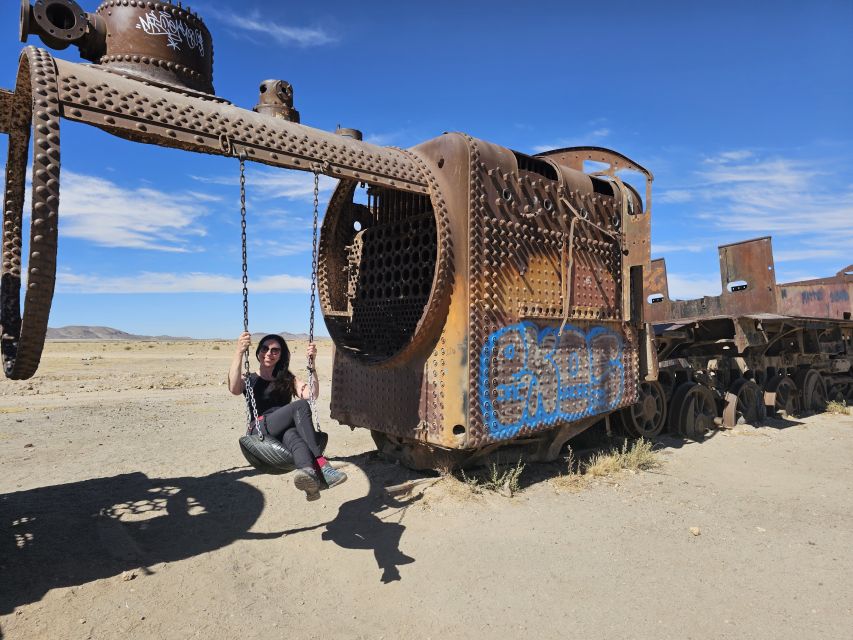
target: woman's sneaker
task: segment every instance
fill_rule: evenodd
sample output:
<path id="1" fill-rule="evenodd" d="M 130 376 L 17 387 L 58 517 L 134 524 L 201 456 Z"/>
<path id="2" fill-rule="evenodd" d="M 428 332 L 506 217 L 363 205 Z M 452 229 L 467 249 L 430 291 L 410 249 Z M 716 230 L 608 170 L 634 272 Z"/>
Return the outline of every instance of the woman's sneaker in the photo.
<path id="1" fill-rule="evenodd" d="M 334 468 L 331 464 L 328 463 L 321 467 L 323 478 L 328 488 L 331 488 L 337 485 L 341 484 L 347 480 L 347 476 L 345 473 Z"/>
<path id="2" fill-rule="evenodd" d="M 316 473 L 313 468 L 299 468 L 294 473 L 294 485 L 297 489 L 305 492 L 307 501 L 313 501 L 320 498 L 320 483 Z"/>

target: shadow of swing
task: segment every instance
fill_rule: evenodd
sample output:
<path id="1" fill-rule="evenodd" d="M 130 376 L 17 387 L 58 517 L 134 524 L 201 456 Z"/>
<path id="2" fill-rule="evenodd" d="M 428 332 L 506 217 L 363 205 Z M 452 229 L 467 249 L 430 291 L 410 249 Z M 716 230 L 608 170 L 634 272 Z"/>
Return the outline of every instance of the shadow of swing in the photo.
<path id="1" fill-rule="evenodd" d="M 383 487 L 412 472 L 375 459 L 374 454 L 363 454 L 340 459 L 362 470 L 371 483 L 368 494 L 342 504 L 334 520 L 303 528 L 267 533 L 249 532 L 266 505 L 261 491 L 240 480 L 258 473 L 250 468 L 231 469 L 200 477 L 150 478 L 140 472 L 45 487 L 0 495 L 0 615 L 10 614 L 16 607 L 40 600 L 50 589 L 73 586 L 114 576 L 131 569 L 152 573 L 150 567 L 165 562 L 173 562 L 225 547 L 235 541 L 272 539 L 325 527 L 321 537 L 346 549 L 373 550 L 384 583 L 400 580 L 398 566 L 415 561 L 398 549 L 405 528 L 401 521 L 407 507 L 421 496 L 400 502 L 386 495 Z M 323 493 L 325 500 L 334 499 L 334 489 Z"/>
<path id="2" fill-rule="evenodd" d="M 164 562 L 172 562 L 224 547 L 238 539 L 279 538 L 283 533 L 256 534 L 249 531 L 264 509 L 264 497 L 260 491 L 239 479 L 256 473 L 252 470 L 239 469 L 219 472 L 202 477 L 151 478 L 140 472 L 40 488 L 0 495 L 0 614 L 9 614 L 18 606 L 40 600 L 50 589 L 77 585 L 117 575 L 127 570 L 149 567 Z"/>

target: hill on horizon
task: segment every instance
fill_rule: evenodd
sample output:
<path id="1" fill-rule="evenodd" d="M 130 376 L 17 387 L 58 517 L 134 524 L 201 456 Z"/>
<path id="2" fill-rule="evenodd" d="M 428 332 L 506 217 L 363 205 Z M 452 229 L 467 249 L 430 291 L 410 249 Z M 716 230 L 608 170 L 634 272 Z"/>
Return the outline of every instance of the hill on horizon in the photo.
<path id="1" fill-rule="evenodd" d="M 196 338 L 185 336 L 174 336 L 162 335 L 156 336 L 133 334 L 112 327 L 71 325 L 62 327 L 49 327 L 46 336 L 47 340 L 122 340 L 133 341 L 144 340 L 153 341 L 176 340 L 229 340 L 233 338 Z M 286 340 L 307 340 L 308 335 L 304 333 L 295 334 L 284 331 L 280 332 L 253 332 L 252 337 L 253 341 L 257 341 L 269 333 L 276 333 Z M 325 337 L 316 337 L 315 339 L 328 339 Z"/>

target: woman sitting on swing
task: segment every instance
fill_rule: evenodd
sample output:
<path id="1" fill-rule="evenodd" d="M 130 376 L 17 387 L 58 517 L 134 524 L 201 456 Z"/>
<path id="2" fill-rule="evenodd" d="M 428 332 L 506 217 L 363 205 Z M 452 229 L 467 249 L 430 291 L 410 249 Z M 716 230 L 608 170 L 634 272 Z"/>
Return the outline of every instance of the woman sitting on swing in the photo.
<path id="1" fill-rule="evenodd" d="M 294 481 L 296 488 L 305 492 L 307 500 L 312 501 L 320 498 L 320 487 L 332 487 L 342 483 L 347 479 L 346 474 L 333 468 L 323 455 L 314 428 L 308 398 L 317 397 L 319 388 L 317 377 L 313 376 L 313 389 L 289 371 L 290 352 L 284 339 L 271 333 L 261 340 L 256 350 L 259 367 L 258 374 L 250 373 L 249 380 L 256 401 L 258 419 L 255 428 L 278 440 L 292 452 L 295 466 Z M 243 377 L 240 370 L 244 355 L 249 349 L 251 341 L 250 333 L 244 331 L 237 340 L 237 348 L 228 373 L 229 390 L 235 395 L 246 394 Z M 313 369 L 317 345 L 309 342 L 307 349 L 309 369 Z"/>

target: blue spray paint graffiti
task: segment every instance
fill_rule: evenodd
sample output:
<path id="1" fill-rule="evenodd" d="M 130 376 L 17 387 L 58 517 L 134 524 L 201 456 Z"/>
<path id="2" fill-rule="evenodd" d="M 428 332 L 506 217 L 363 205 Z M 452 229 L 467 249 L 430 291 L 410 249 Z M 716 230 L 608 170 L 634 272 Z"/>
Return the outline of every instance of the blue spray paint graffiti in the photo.
<path id="1" fill-rule="evenodd" d="M 619 405 L 623 397 L 625 378 L 623 339 L 621 335 L 603 327 L 595 327 L 587 331 L 567 325 L 560 336 L 556 327 L 540 329 L 533 322 L 522 322 L 499 329 L 487 338 L 480 357 L 479 388 L 480 405 L 485 425 L 492 436 L 501 439 L 511 437 L 522 429 L 575 420 L 607 411 Z"/>
<path id="2" fill-rule="evenodd" d="M 813 290 L 809 291 L 805 291 L 801 293 L 801 300 L 804 305 L 814 301 L 823 301 L 824 296 L 824 292 L 821 290 Z"/>

